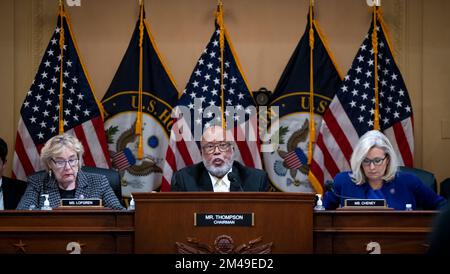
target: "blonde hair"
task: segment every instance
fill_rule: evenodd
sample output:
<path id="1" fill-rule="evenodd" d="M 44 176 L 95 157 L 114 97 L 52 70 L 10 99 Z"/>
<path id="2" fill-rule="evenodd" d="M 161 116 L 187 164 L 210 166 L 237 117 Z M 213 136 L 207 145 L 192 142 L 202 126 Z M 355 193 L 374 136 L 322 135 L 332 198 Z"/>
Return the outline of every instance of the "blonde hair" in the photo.
<path id="1" fill-rule="evenodd" d="M 47 141 L 41 151 L 40 159 L 43 166 L 46 170 L 50 170 L 50 160 L 56 155 L 61 153 L 64 148 L 70 149 L 77 153 L 78 160 L 78 167 L 81 168 L 82 164 L 82 156 L 84 152 L 83 146 L 79 140 L 75 136 L 65 133 L 64 134 L 58 135 L 51 138 Z"/>
<path id="2" fill-rule="evenodd" d="M 367 132 L 360 138 L 358 143 L 355 147 L 351 157 L 350 163 L 352 172 L 351 177 L 354 182 L 358 185 L 365 183 L 366 177 L 362 168 L 362 162 L 365 158 L 370 149 L 375 147 L 383 150 L 386 154 L 389 160 L 383 180 L 388 181 L 392 180 L 394 178 L 398 168 L 398 163 L 397 156 L 388 138 L 384 134 L 377 130 L 373 130 Z"/>

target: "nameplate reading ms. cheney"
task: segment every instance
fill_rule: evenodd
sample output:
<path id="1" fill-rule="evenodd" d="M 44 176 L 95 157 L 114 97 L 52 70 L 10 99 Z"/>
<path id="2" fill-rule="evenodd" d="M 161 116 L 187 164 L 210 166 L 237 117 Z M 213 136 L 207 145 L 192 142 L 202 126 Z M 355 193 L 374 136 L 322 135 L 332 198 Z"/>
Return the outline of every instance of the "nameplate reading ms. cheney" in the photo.
<path id="1" fill-rule="evenodd" d="M 61 207 L 102 207 L 102 200 L 97 198 L 87 199 L 72 199 L 64 198 L 66 199 L 61 199 Z"/>
<path id="2" fill-rule="evenodd" d="M 386 201 L 383 199 L 346 199 L 345 202 L 345 207 L 355 207 L 362 208 L 360 207 L 375 208 L 386 208 Z"/>
<path id="3" fill-rule="evenodd" d="M 194 225 L 197 226 L 254 226 L 254 213 L 194 213 Z"/>

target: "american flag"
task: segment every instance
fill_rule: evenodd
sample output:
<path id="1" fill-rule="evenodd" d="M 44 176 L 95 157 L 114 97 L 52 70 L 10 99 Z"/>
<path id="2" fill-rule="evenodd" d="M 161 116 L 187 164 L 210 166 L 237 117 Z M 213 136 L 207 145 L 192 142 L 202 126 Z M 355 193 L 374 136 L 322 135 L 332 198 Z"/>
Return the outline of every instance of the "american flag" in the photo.
<path id="1" fill-rule="evenodd" d="M 261 168 L 262 164 L 258 147 L 255 105 L 247 84 L 225 29 L 223 27 L 223 71 L 221 67 L 221 30 L 219 25 L 216 21 L 215 31 L 203 52 L 177 105 L 178 110 L 182 107 L 188 107 L 191 118 L 184 116 L 177 120 L 172 128 L 170 142 L 166 155 L 161 190 L 166 191 L 170 190 L 170 183 L 173 172 L 201 161 L 201 155 L 199 147 L 199 137 L 197 129 L 202 129 L 214 124 L 221 124 L 221 114 L 213 111 L 214 106 L 221 109 L 222 99 L 225 107 L 224 115 L 227 122 L 235 121 L 236 159 L 247 166 Z M 179 129 L 184 128 L 183 138 L 176 140 Z M 221 77 L 223 77 L 223 99 L 221 93 Z M 247 134 L 247 138 L 241 139 L 243 133 Z M 236 112 L 231 111 L 227 108 L 233 108 Z"/>
<path id="2" fill-rule="evenodd" d="M 327 180 L 331 179 L 339 172 L 350 169 L 349 163 L 353 148 L 361 135 L 370 130 L 374 129 L 375 97 L 374 92 L 375 63 L 372 42 L 373 21 L 370 28 L 363 42 L 341 87 L 337 92 L 324 116 L 319 135 L 316 144 L 311 170 L 313 177 L 322 183 Z M 399 157 L 400 165 L 412 166 L 414 145 L 413 132 L 413 117 L 410 99 L 404 82 L 393 56 L 390 42 L 385 29 L 385 25 L 380 13 L 377 10 L 377 18 L 376 22 L 378 58 L 379 118 L 380 129 L 390 140 Z"/>
<path id="3" fill-rule="evenodd" d="M 59 109 L 63 107 L 63 115 L 64 131 L 74 135 L 82 142 L 85 151 L 83 160 L 85 165 L 108 168 L 110 164 L 109 155 L 107 149 L 103 123 L 100 110 L 90 84 L 82 62 L 79 56 L 70 26 L 68 15 L 61 9 L 58 19 L 57 26 L 46 49 L 38 70 L 21 108 L 20 117 L 17 131 L 13 167 L 13 174 L 16 178 L 25 179 L 29 175 L 41 169 L 39 154 L 46 141 L 59 133 Z M 62 58 L 63 64 L 62 72 L 63 78 L 63 106 L 59 104 L 60 77 L 61 69 L 60 64 Z M 60 50 L 60 34 L 64 33 L 63 56 Z M 63 28 L 61 28 L 61 17 L 63 21 Z"/>

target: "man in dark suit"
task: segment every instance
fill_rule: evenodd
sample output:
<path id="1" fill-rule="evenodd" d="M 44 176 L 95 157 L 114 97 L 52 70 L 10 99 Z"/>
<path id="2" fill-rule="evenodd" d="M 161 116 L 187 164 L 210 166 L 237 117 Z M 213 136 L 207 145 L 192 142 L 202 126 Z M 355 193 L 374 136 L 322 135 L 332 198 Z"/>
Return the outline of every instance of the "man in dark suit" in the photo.
<path id="1" fill-rule="evenodd" d="M 171 191 L 210 191 L 219 192 L 242 191 L 252 191 L 256 192 L 267 191 L 269 186 L 267 173 L 265 171 L 244 166 L 238 162 L 233 160 L 234 152 L 234 143 L 227 140 L 225 131 L 219 126 L 212 126 L 205 130 L 201 140 L 202 162 L 184 168 L 174 173 L 171 182 Z"/>
<path id="2" fill-rule="evenodd" d="M 26 187 L 26 182 L 21 181 L 2 176 L 6 166 L 6 158 L 8 150 L 6 142 L 0 137 L 0 210 L 6 209 L 7 210 L 16 209 L 17 206 L 21 198 L 25 191 Z"/>

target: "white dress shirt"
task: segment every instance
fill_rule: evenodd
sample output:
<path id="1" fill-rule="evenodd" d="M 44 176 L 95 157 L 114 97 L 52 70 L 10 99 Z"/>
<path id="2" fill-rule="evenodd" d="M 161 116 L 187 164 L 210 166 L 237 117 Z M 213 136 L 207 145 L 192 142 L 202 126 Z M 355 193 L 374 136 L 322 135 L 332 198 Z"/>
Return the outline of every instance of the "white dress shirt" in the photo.
<path id="1" fill-rule="evenodd" d="M 228 173 L 231 172 L 231 168 L 222 178 L 219 178 L 214 176 L 208 172 L 209 175 L 213 186 L 213 191 L 216 192 L 230 192 L 230 182 L 228 179 Z"/>

